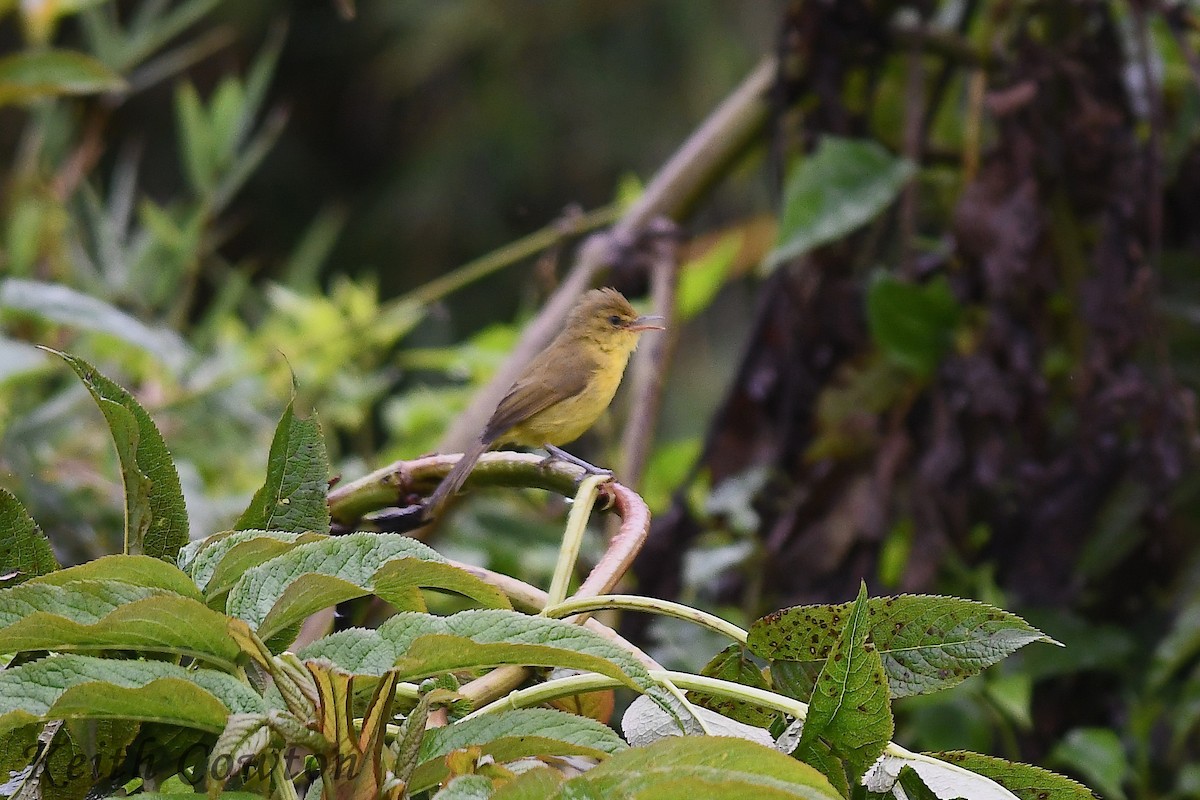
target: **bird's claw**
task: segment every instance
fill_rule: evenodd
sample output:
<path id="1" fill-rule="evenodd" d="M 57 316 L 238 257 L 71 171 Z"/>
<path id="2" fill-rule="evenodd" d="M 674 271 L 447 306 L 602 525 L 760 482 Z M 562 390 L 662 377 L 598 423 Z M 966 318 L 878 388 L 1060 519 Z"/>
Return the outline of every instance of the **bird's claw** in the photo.
<path id="1" fill-rule="evenodd" d="M 548 454 L 542 463 L 547 464 L 556 460 L 565 462 L 581 468 L 586 474 L 613 477 L 613 470 L 599 467 L 553 445 L 545 444 L 544 448 Z"/>

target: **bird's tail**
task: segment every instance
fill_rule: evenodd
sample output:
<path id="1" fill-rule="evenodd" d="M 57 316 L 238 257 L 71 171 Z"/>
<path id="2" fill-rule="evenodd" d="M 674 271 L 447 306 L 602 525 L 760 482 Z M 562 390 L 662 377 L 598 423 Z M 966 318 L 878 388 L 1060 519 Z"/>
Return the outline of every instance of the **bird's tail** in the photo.
<path id="1" fill-rule="evenodd" d="M 468 476 L 481 455 L 488 448 L 488 444 L 481 440 L 477 440 L 467 448 L 460 459 L 425 502 L 425 510 L 423 516 L 426 520 L 432 519 L 438 515 L 448 499 L 456 493 Z"/>

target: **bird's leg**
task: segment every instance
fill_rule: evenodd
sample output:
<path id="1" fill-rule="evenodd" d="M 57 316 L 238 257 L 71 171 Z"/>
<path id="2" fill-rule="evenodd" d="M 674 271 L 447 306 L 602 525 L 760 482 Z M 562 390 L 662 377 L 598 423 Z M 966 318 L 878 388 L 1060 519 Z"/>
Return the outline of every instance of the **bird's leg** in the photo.
<path id="1" fill-rule="evenodd" d="M 547 443 L 542 445 L 548 454 L 545 461 L 558 460 L 566 462 L 582 468 L 588 474 L 613 476 L 612 470 L 598 467 L 554 445 Z"/>

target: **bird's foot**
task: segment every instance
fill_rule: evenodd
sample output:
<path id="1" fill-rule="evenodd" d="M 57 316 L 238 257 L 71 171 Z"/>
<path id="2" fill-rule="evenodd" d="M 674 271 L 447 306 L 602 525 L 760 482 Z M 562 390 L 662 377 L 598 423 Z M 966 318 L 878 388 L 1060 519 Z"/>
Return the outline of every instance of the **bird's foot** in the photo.
<path id="1" fill-rule="evenodd" d="M 587 474 L 609 476 L 613 475 L 612 470 L 598 467 L 556 446 L 549 444 L 543 444 L 544 449 L 549 453 L 542 463 L 547 463 L 556 460 L 562 461 L 579 467 L 584 470 Z"/>

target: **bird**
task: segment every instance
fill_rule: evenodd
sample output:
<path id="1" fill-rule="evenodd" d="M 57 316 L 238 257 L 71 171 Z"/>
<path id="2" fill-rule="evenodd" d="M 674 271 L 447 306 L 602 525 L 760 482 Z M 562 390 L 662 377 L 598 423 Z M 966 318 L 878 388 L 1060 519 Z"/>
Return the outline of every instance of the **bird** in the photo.
<path id="1" fill-rule="evenodd" d="M 559 334 L 530 362 L 499 403 L 483 429 L 424 504 L 423 519 L 432 519 L 463 483 L 484 451 L 498 444 L 545 448 L 551 457 L 570 461 L 593 471 L 603 472 L 557 447 L 575 440 L 593 425 L 609 406 L 643 331 L 666 329 L 657 315 L 639 316 L 626 298 L 612 287 L 587 291 L 569 313 Z"/>

